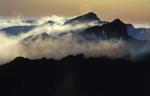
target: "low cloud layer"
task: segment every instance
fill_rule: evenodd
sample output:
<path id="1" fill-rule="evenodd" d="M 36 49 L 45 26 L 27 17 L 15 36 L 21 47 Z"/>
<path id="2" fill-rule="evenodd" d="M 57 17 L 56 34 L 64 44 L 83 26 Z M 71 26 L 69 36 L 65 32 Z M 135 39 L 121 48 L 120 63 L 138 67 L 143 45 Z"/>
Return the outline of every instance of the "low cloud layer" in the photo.
<path id="1" fill-rule="evenodd" d="M 14 59 L 16 57 L 21 56 L 26 57 L 32 59 L 36 59 L 44 57 L 57 59 L 61 59 L 69 55 L 76 55 L 82 53 L 87 57 L 91 57 L 105 56 L 113 58 L 118 58 L 124 56 L 125 56 L 128 54 L 128 50 L 124 47 L 126 47 L 125 42 L 124 42 L 121 40 L 100 41 L 96 43 L 89 42 L 85 43 L 80 43 L 75 41 L 71 36 L 61 37 L 58 39 L 50 39 L 44 40 L 40 39 L 40 38 L 33 43 L 26 45 L 24 45 L 18 41 L 21 40 L 17 37 L 7 37 L 6 35 L 2 34 L 0 34 L 0 44 L 2 44 L 0 48 L 0 54 L 1 52 L 0 61 L 1 64 L 9 61 Z"/>

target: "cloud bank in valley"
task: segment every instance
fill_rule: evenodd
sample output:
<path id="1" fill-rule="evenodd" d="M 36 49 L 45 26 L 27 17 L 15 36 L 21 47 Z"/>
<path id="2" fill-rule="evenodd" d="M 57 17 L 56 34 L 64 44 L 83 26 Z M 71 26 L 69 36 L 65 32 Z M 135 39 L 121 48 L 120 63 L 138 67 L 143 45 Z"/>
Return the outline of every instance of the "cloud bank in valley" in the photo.
<path id="1" fill-rule="evenodd" d="M 12 60 L 17 57 L 21 56 L 26 57 L 32 59 L 38 59 L 44 57 L 48 58 L 61 59 L 69 55 L 74 55 L 81 54 L 81 53 L 85 55 L 85 57 L 96 57 L 105 56 L 113 58 L 118 58 L 135 54 L 136 53 L 140 51 L 136 50 L 135 52 L 131 50 L 134 49 L 126 42 L 122 40 L 101 40 L 97 42 L 84 42 L 82 43 L 77 40 L 70 34 L 64 36 L 60 36 L 58 35 L 62 33 L 79 32 L 89 27 L 94 26 L 98 24 L 95 22 L 91 22 L 80 24 L 73 25 L 69 24 L 65 25 L 63 24 L 68 18 L 53 16 L 54 17 L 49 17 L 37 19 L 34 19 L 34 22 L 24 22 L 24 19 L 15 18 L 5 19 L 1 19 L 0 22 L 0 29 L 9 27 L 14 26 L 36 26 L 27 32 L 22 32 L 22 33 L 18 35 L 12 36 L 9 35 L 4 32 L 0 32 L 0 54 L 1 52 L 0 59 L 0 64 L 3 64 Z M 49 38 L 43 39 L 42 37 L 38 37 L 35 41 L 26 41 L 27 45 L 23 43 L 23 40 L 28 37 L 32 36 L 34 36 L 44 33 L 51 35 L 55 38 Z M 46 22 L 50 21 L 57 22 L 54 24 L 49 24 Z"/>
<path id="2" fill-rule="evenodd" d="M 73 38 L 69 36 L 65 37 L 61 37 L 58 39 L 50 39 L 44 40 L 40 39 L 40 38 L 33 43 L 26 46 L 22 45 L 19 41 L 20 40 L 19 37 L 9 37 L 4 34 L 0 34 L 0 45 L 1 43 L 0 52 L 1 54 L 0 59 L 0 63 L 4 63 L 9 61 L 15 58 L 16 57 L 21 56 L 26 57 L 32 59 L 36 59 L 44 57 L 58 59 L 60 59 L 66 56 L 71 55 L 76 55 L 82 53 L 86 56 L 88 57 L 92 56 L 93 57 L 102 56 L 106 56 L 110 57 L 115 58 L 121 57 L 127 55 L 128 50 L 126 50 L 124 42 L 120 40 L 114 41 L 102 41 L 95 43 L 90 42 L 81 44 L 75 41 Z M 117 51 L 117 55 L 116 53 Z"/>

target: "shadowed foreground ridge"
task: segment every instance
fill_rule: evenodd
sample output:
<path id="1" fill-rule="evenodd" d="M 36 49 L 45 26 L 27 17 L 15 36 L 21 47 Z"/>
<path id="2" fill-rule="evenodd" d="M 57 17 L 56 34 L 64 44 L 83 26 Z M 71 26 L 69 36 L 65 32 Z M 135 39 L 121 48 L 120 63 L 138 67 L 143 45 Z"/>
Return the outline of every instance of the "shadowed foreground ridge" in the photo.
<path id="1" fill-rule="evenodd" d="M 80 55 L 74 56 L 69 56 L 59 61 L 51 59 L 47 59 L 45 58 L 37 60 L 31 60 L 21 57 L 19 57 L 7 64 L 0 66 L 0 85 L 1 90 L 0 94 L 2 94 L 2 96 L 111 96 L 148 96 L 149 88 L 148 82 L 149 76 L 149 70 L 148 63 L 149 65 L 148 59 L 143 61 L 142 60 L 137 62 L 131 62 L 130 60 L 122 59 L 111 59 L 103 57 L 99 58 L 90 58 L 86 59 L 81 53 Z"/>

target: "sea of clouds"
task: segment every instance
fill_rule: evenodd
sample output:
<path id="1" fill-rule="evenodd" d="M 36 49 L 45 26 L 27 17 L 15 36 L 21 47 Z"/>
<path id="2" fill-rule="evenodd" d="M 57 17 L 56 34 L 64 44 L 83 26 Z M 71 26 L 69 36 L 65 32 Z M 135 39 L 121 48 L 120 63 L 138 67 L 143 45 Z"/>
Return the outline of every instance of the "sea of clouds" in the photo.
<path id="1" fill-rule="evenodd" d="M 140 54 L 142 54 L 146 52 L 149 52 L 149 48 L 147 44 L 146 47 L 139 47 L 133 46 L 134 44 L 129 43 L 122 40 L 101 40 L 97 42 L 88 42 L 81 43 L 74 39 L 72 35 L 70 34 L 69 34 L 65 36 L 59 36 L 59 34 L 63 33 L 78 32 L 90 27 L 93 26 L 97 25 L 97 22 L 93 21 L 94 22 L 82 23 L 84 24 L 81 23 L 74 25 L 69 24 L 65 25 L 64 24 L 65 21 L 71 18 L 71 17 L 64 18 L 66 17 L 50 16 L 52 17 L 33 18 L 29 19 L 19 18 L 1 18 L 0 21 L 0 29 L 6 28 L 14 26 L 36 26 L 27 32 L 22 32 L 18 35 L 9 35 L 4 32 L 0 32 L 0 64 L 3 64 L 8 62 L 12 60 L 17 57 L 21 56 L 26 57 L 32 59 L 38 59 L 43 57 L 57 59 L 61 59 L 69 55 L 85 54 L 83 55 L 86 57 L 97 57 L 104 56 L 112 58 L 121 58 L 127 56 L 131 56 L 131 58 Z M 21 41 L 30 36 L 32 36 L 37 35 L 45 32 L 48 34 L 53 36 L 57 38 L 58 39 L 47 38 L 49 39 L 43 39 L 39 38 L 35 41 L 33 42 L 28 41 L 28 45 L 24 45 Z M 55 22 L 55 24 L 49 24 L 46 22 L 51 21 Z M 34 22 L 24 22 L 28 20 L 32 20 Z"/>

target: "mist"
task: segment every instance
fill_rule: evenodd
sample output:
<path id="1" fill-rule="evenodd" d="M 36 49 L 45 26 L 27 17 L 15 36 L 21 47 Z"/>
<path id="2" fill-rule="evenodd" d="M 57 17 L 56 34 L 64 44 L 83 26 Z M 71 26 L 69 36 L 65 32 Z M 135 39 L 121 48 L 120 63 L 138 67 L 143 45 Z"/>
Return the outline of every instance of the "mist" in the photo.
<path id="1" fill-rule="evenodd" d="M 118 58 L 124 56 L 128 54 L 128 50 L 125 48 L 126 44 L 121 40 L 117 40 L 101 41 L 94 43 L 95 42 L 80 43 L 78 42 L 70 36 L 60 37 L 57 39 L 51 39 L 43 40 L 40 38 L 38 38 L 35 42 L 31 43 L 28 43 L 28 45 L 25 45 L 19 41 L 22 40 L 18 37 L 9 37 L 4 34 L 0 34 L 0 45 L 1 43 L 0 50 L 1 55 L 0 58 L 0 64 L 3 64 L 12 60 L 15 58 L 20 56 L 32 59 L 39 59 L 43 57 L 56 59 L 58 60 L 63 58 L 69 55 L 72 55 L 83 54 L 87 57 L 94 57 L 105 56 L 113 58 Z M 116 53 L 117 51 L 117 55 Z"/>

